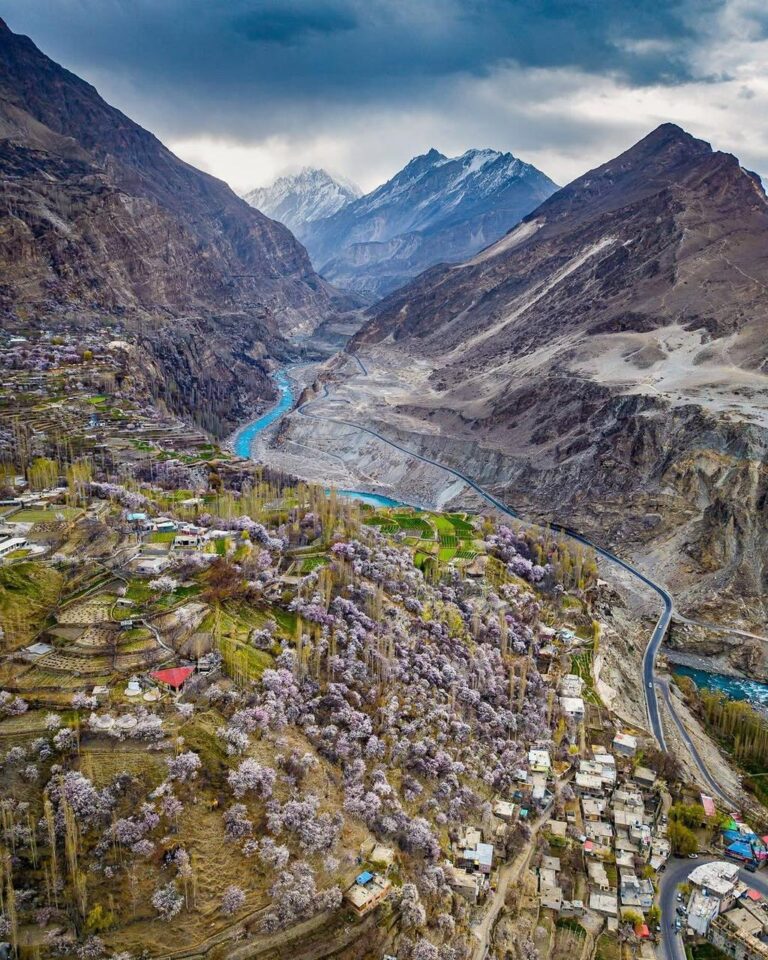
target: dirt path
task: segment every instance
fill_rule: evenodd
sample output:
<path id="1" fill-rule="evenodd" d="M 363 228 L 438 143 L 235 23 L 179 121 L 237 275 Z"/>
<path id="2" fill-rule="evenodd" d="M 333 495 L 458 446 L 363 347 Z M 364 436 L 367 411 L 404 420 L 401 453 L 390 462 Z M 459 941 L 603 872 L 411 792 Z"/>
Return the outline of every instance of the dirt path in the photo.
<path id="1" fill-rule="evenodd" d="M 535 847 L 536 839 L 540 830 L 549 822 L 552 813 L 548 813 L 535 828 L 529 841 L 512 862 L 500 867 L 497 888 L 482 920 L 478 925 L 474 926 L 472 932 L 479 941 L 473 952 L 473 960 L 484 960 L 487 955 L 490 937 L 499 914 L 504 906 L 507 892 L 512 881 L 519 881 L 523 873 L 527 869 Z"/>

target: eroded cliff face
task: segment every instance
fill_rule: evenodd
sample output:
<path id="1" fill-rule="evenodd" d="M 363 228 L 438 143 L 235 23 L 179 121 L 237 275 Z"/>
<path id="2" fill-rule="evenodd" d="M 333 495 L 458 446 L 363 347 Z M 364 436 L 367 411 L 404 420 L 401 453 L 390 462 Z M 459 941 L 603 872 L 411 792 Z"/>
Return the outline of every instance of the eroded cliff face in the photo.
<path id="1" fill-rule="evenodd" d="M 153 385 L 177 412 L 184 412 L 215 432 L 227 432 L 255 399 L 273 397 L 266 359 L 286 357 L 288 336 L 309 331 L 352 305 L 314 273 L 306 252 L 286 228 L 248 206 L 226 184 L 183 163 L 149 133 L 103 101 L 94 88 L 44 56 L 28 38 L 15 35 L 0 20 L 0 322 L 6 330 L 65 327 L 78 329 L 107 322 L 116 324 L 127 338 L 142 343 L 168 383 Z"/>
<path id="2" fill-rule="evenodd" d="M 382 372 L 370 389 L 362 384 L 354 391 L 359 415 L 407 435 L 419 449 L 440 448 L 440 458 L 454 466 L 470 465 L 469 474 L 526 511 L 576 526 L 641 561 L 674 591 L 679 604 L 695 609 L 719 603 L 721 611 L 757 621 L 765 611 L 768 581 L 765 562 L 768 425 L 768 299 L 768 202 L 757 178 L 733 158 L 667 123 L 624 153 L 554 194 L 504 238 L 459 266 L 436 268 L 381 303 L 351 345 Z"/>

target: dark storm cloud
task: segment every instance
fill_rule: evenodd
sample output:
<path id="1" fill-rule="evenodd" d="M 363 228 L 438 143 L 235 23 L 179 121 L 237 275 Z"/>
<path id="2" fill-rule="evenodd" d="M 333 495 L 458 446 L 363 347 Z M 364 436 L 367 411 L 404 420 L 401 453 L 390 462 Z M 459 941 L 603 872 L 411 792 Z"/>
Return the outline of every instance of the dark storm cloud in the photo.
<path id="1" fill-rule="evenodd" d="M 234 19 L 233 24 L 249 41 L 290 45 L 297 44 L 312 34 L 330 34 L 354 29 L 358 20 L 348 11 L 328 7 L 311 10 L 284 5 L 271 8 L 267 7 L 246 13 Z"/>
<path id="2" fill-rule="evenodd" d="M 163 0 L 7 0 L 4 13 L 12 29 L 29 33 L 44 50 L 85 75 L 122 87 L 121 103 L 156 122 L 165 108 L 165 129 L 177 136 L 207 132 L 244 137 L 287 128 L 318 106 L 351 108 L 440 99 L 439 81 L 464 76 L 483 76 L 505 62 L 527 67 L 574 67 L 596 74 L 610 74 L 638 86 L 654 83 L 676 84 L 691 78 L 690 56 L 706 18 L 721 7 L 723 0 L 400 0 Z M 173 119 L 167 119 L 167 98 L 173 101 Z"/>

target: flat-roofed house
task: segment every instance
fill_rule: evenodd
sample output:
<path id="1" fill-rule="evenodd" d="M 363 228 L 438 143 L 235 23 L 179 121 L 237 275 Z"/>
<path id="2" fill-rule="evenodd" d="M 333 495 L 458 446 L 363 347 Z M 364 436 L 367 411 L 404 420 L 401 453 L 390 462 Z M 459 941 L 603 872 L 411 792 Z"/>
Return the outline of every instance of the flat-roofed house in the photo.
<path id="1" fill-rule="evenodd" d="M 372 871 L 363 871 L 343 895 L 345 900 L 359 917 L 366 915 L 388 897 L 391 889 L 391 884 L 389 880 Z"/>

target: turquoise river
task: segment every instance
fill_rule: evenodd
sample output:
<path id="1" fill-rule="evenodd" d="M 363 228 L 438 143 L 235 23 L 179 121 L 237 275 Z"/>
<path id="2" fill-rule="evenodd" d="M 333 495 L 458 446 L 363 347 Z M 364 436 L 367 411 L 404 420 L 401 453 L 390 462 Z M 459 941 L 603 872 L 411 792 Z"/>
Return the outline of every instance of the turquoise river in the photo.
<path id="1" fill-rule="evenodd" d="M 280 368 L 272 376 L 279 393 L 278 402 L 262 416 L 246 425 L 235 435 L 233 449 L 237 455 L 246 458 L 250 457 L 255 438 L 278 420 L 294 406 L 296 399 L 296 384 L 289 374 L 289 368 Z M 768 684 L 750 680 L 736 678 L 677 664 L 673 669 L 676 673 L 691 677 L 698 686 L 707 689 L 720 690 L 733 699 L 746 700 L 759 707 L 768 707 Z M 337 490 L 340 496 L 357 499 L 372 506 L 394 507 L 407 505 L 379 494 L 355 490 Z"/>

